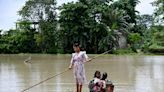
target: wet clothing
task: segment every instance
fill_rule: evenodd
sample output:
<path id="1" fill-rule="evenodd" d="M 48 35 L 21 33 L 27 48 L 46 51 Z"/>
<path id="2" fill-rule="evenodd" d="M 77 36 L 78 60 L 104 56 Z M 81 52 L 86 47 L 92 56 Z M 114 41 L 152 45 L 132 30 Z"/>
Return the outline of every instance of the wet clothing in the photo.
<path id="1" fill-rule="evenodd" d="M 102 88 L 103 89 L 107 88 L 106 87 L 106 80 L 101 80 Z"/>
<path id="2" fill-rule="evenodd" d="M 86 62 L 88 58 L 88 57 L 84 51 L 80 51 L 79 53 L 73 53 L 72 56 L 71 63 L 73 66 L 73 70 L 74 76 L 77 81 L 79 84 L 80 85 L 84 84 L 86 82 L 85 71 L 84 66 L 84 62 Z"/>
<path id="3" fill-rule="evenodd" d="M 94 92 L 99 92 L 101 89 L 102 84 L 101 86 L 101 80 L 98 78 L 94 78 L 94 82 L 92 83 L 94 83 L 94 87 L 93 88 Z"/>
<path id="4" fill-rule="evenodd" d="M 95 85 L 94 80 L 95 79 L 91 80 L 89 84 L 89 88 L 90 92 L 113 92 L 114 88 L 114 86 L 111 81 L 107 80 L 105 82 L 105 86 L 104 83 L 102 80 L 98 83 L 96 83 Z M 105 88 L 104 89 L 104 87 L 105 87 Z"/>

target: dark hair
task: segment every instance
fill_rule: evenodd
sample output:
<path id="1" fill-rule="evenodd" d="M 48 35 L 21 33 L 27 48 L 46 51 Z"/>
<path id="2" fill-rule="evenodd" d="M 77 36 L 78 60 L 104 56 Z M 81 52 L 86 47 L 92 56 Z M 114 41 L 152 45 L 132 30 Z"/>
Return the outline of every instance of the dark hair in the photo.
<path id="1" fill-rule="evenodd" d="M 100 71 L 96 71 L 94 75 L 94 78 L 100 78 L 101 76 L 101 75 Z"/>
<path id="2" fill-rule="evenodd" d="M 82 46 L 80 49 L 81 51 L 85 51 L 85 50 Z"/>
<path id="3" fill-rule="evenodd" d="M 107 77 L 107 73 L 105 71 L 102 76 L 102 79 L 100 80 L 105 80 Z"/>
<path id="4" fill-rule="evenodd" d="M 74 43 L 73 46 L 76 47 L 80 47 L 80 44 L 78 43 Z"/>

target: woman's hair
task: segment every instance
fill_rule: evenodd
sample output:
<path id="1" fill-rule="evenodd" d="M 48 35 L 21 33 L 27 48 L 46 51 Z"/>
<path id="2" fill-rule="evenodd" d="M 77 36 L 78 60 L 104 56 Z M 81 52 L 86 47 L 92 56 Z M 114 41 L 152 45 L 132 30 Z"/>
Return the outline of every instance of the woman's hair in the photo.
<path id="1" fill-rule="evenodd" d="M 80 49 L 81 51 L 85 51 L 85 50 L 82 46 Z"/>
<path id="2" fill-rule="evenodd" d="M 101 74 L 100 71 L 96 71 L 94 75 L 94 78 L 101 78 Z"/>
<path id="3" fill-rule="evenodd" d="M 100 80 L 105 80 L 107 77 L 107 73 L 105 71 L 102 76 L 102 79 Z"/>
<path id="4" fill-rule="evenodd" d="M 74 43 L 73 46 L 76 47 L 80 47 L 80 44 L 78 43 Z"/>
<path id="5" fill-rule="evenodd" d="M 81 51 L 85 51 L 85 49 L 78 43 L 74 43 L 73 46 L 75 47 L 79 47 Z"/>

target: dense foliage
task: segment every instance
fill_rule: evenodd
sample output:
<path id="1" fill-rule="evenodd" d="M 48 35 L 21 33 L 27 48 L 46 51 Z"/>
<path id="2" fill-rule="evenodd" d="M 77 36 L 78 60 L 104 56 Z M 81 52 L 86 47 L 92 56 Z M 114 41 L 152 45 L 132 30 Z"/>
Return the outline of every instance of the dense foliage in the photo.
<path id="1" fill-rule="evenodd" d="M 163 14 L 163 7 L 160 6 L 163 5 L 162 0 L 157 0 L 152 4 L 157 7 L 153 15 L 139 15 L 139 12 L 135 10 L 136 5 L 141 2 L 138 0 L 119 0 L 115 1 L 111 0 L 80 0 L 76 2 L 72 2 L 66 3 L 58 7 L 56 5 L 56 0 L 28 0 L 18 13 L 22 17 L 17 23 L 17 28 L 14 30 L 10 30 L 0 35 L 0 53 L 72 53 L 72 44 L 75 42 L 79 42 L 82 47 L 86 49 L 88 53 L 99 53 L 103 52 L 107 50 L 116 50 L 121 48 L 125 48 L 135 52 L 139 49 L 145 52 L 151 51 L 155 49 L 164 49 L 164 37 Z M 156 20 L 160 18 L 160 22 Z M 112 54 L 116 52 L 111 51 Z"/>

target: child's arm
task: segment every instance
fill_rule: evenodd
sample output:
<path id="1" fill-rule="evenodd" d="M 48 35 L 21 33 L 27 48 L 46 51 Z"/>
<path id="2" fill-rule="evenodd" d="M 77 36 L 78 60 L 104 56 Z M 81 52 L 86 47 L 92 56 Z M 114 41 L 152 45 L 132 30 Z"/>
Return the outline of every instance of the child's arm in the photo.
<path id="1" fill-rule="evenodd" d="M 103 89 L 107 88 L 106 87 L 106 83 L 107 82 L 103 81 Z"/>

